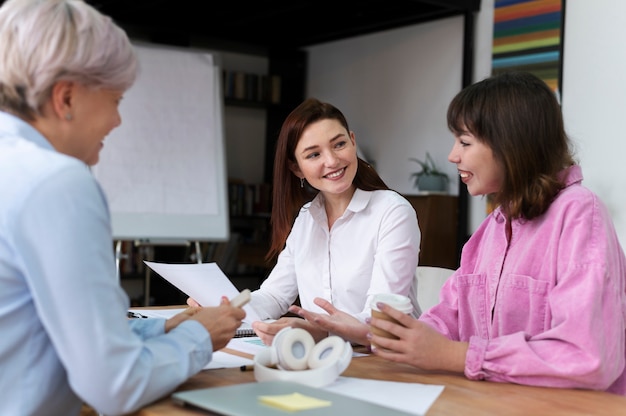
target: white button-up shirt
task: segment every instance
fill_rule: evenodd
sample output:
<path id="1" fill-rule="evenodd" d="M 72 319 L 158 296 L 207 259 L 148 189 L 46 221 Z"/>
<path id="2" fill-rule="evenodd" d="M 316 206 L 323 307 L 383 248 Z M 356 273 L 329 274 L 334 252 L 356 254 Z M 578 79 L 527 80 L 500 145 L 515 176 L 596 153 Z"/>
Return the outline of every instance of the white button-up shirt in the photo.
<path id="1" fill-rule="evenodd" d="M 415 210 L 405 198 L 392 190 L 365 191 L 357 189 L 346 211 L 329 230 L 323 197 L 321 193 L 302 208 L 287 239 L 285 248 L 279 255 L 276 266 L 258 290 L 253 292 L 251 304 L 263 319 L 278 319 L 299 296 L 302 307 L 308 310 L 324 313 L 313 301 L 316 296 L 330 301 L 336 308 L 353 315 L 363 322 L 370 314 L 370 303 L 372 296 L 378 293 L 394 293 L 409 296 L 414 306 L 414 315 L 418 316 L 420 312 L 413 286 L 420 246 L 420 234 Z"/>

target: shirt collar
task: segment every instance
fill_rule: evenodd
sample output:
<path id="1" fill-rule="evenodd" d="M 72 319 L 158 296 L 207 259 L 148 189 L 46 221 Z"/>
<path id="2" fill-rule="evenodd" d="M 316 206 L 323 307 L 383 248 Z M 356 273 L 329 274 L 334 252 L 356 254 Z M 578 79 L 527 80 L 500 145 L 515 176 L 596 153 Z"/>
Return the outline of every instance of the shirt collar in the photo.
<path id="1" fill-rule="evenodd" d="M 573 165 L 563 170 L 558 173 L 558 179 L 564 182 L 566 188 L 567 187 L 582 182 L 583 178 L 582 169 L 579 165 Z"/>
<path id="2" fill-rule="evenodd" d="M 372 196 L 372 192 L 365 191 L 357 188 L 354 193 L 346 211 L 357 212 L 364 210 L 367 206 Z M 311 210 L 324 210 L 324 199 L 323 195 L 320 191 L 311 202 L 310 207 Z"/>
<path id="3" fill-rule="evenodd" d="M 355 192 L 347 209 L 348 211 L 357 212 L 364 210 L 367 206 L 372 196 L 372 192 L 365 191 L 357 188 Z"/>
<path id="4" fill-rule="evenodd" d="M 5 137 L 20 137 L 35 144 L 40 147 L 51 150 L 55 150 L 54 148 L 48 140 L 32 126 L 21 119 L 7 112 L 0 111 L 0 138 Z"/>

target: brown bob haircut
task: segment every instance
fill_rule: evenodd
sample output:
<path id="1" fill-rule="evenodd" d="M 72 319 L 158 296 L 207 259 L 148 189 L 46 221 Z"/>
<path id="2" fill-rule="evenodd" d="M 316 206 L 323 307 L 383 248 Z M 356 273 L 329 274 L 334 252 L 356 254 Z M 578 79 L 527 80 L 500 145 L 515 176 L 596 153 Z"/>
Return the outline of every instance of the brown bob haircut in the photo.
<path id="1" fill-rule="evenodd" d="M 508 218 L 523 218 L 529 220 L 541 215 L 546 211 L 557 194 L 564 186 L 558 175 L 561 170 L 575 164 L 570 147 L 570 142 L 565 132 L 561 109 L 555 94 L 546 83 L 533 74 L 525 72 L 506 72 L 491 77 L 467 87 L 457 94 L 450 104 L 447 113 L 448 128 L 457 135 L 463 132 L 469 132 L 492 149 L 495 161 L 502 166 L 504 175 L 502 188 L 492 196 Z"/>

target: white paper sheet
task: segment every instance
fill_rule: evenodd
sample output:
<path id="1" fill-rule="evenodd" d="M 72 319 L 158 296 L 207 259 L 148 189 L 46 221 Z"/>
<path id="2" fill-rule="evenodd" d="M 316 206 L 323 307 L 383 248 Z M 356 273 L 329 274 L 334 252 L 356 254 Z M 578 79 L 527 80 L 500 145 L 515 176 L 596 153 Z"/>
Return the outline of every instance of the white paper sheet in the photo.
<path id="1" fill-rule="evenodd" d="M 158 318 L 169 319 L 175 315 L 185 310 L 185 308 L 161 308 L 157 309 L 135 308 L 131 308 L 127 311 L 134 313 L 136 318 Z M 237 332 L 242 331 L 246 332 L 252 329 L 251 323 L 246 322 L 242 322 L 240 327 Z"/>
<path id="2" fill-rule="evenodd" d="M 243 337 L 239 338 L 234 338 L 230 340 L 226 347 L 227 348 L 248 354 L 255 355 L 259 352 L 267 348 L 267 346 L 261 341 L 260 337 Z"/>
<path id="3" fill-rule="evenodd" d="M 141 317 L 157 318 L 161 318 L 168 319 L 179 313 L 184 311 L 186 308 L 161 308 L 157 309 L 135 308 L 130 308 L 129 311 L 139 315 Z"/>
<path id="4" fill-rule="evenodd" d="M 246 365 L 252 365 L 254 364 L 253 360 L 249 359 L 225 352 L 217 351 L 213 352 L 212 359 L 203 369 L 206 370 L 210 369 L 229 368 L 237 368 Z"/>
<path id="5" fill-rule="evenodd" d="M 219 306 L 222 296 L 227 296 L 230 300 L 240 292 L 237 289 L 219 267 L 216 263 L 171 264 L 167 263 L 160 263 L 145 261 L 145 264 L 166 280 L 199 303 L 204 306 Z M 258 313 L 248 304 L 243 307 L 246 312 L 246 316 L 243 321 L 249 323 L 260 320 Z"/>

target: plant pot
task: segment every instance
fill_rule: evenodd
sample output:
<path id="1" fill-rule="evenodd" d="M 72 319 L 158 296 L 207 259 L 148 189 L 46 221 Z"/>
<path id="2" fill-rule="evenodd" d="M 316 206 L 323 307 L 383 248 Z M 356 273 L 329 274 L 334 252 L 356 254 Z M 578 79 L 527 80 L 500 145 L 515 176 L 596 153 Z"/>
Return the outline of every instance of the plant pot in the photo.
<path id="1" fill-rule="evenodd" d="M 423 175 L 419 178 L 418 185 L 418 189 L 421 191 L 428 191 L 447 192 L 447 181 L 445 177 L 440 175 Z"/>

